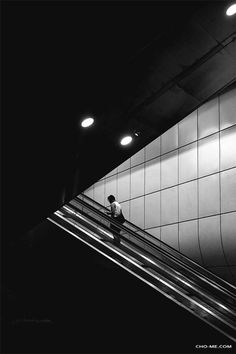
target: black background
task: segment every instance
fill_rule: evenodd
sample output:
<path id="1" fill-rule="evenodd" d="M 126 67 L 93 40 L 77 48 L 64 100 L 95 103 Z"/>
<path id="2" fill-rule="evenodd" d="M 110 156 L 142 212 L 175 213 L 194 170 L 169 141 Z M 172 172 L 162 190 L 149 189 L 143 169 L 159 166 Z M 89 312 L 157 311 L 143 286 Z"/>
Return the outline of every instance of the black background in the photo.
<path id="1" fill-rule="evenodd" d="M 2 146 L 2 235 L 1 239 L 2 253 L 1 299 L 2 303 L 2 353 L 189 353 L 193 353 L 196 344 L 226 344 L 231 342 L 211 328 L 123 270 L 105 260 L 79 242 L 45 221 L 37 227 L 34 227 L 64 202 L 63 195 L 72 196 L 71 177 L 80 164 L 88 170 L 87 181 L 78 178 L 77 193 L 116 166 L 126 155 L 110 144 L 109 130 L 100 129 L 98 138 L 95 130 L 89 135 L 78 130 L 78 121 L 85 112 L 96 115 L 97 125 L 101 127 L 105 121 L 109 126 L 109 119 L 104 119 L 103 112 L 117 112 L 122 98 L 121 92 L 129 66 L 127 66 L 145 45 L 165 31 L 173 31 L 183 25 L 187 15 L 196 7 L 195 2 L 182 13 L 178 3 L 169 15 L 166 10 L 169 5 L 162 4 L 164 11 L 155 11 L 155 5 L 147 6 L 143 3 L 123 2 L 19 2 L 2 2 Z M 101 151 L 111 157 L 103 165 Z M 94 157 L 97 145 L 102 145 L 96 160 Z M 85 140 L 89 143 L 85 152 L 82 145 Z M 90 156 L 96 161 L 91 167 Z"/>

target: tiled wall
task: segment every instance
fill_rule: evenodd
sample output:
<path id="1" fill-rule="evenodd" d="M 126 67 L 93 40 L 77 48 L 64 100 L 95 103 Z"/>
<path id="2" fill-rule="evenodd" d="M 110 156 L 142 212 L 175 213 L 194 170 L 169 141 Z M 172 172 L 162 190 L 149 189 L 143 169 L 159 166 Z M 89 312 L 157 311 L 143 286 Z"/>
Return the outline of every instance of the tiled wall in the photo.
<path id="1" fill-rule="evenodd" d="M 148 145 L 92 186 L 85 192 L 101 204 L 107 205 L 107 196 L 112 193 L 122 205 L 126 218 L 183 253 L 228 281 L 236 284 L 236 88 L 205 104 Z"/>

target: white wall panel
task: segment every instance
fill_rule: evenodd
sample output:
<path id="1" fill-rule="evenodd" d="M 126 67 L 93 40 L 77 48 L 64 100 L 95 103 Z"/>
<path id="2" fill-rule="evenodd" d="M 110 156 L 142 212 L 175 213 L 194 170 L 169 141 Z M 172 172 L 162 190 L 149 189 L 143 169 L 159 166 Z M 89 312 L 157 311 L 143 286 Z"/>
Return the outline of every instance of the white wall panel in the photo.
<path id="1" fill-rule="evenodd" d="M 220 203 L 219 182 L 219 174 L 215 174 L 213 175 L 199 179 L 199 217 L 208 216 L 212 215 L 217 214 L 220 212 Z"/>
<path id="2" fill-rule="evenodd" d="M 220 147 L 221 151 L 220 156 L 221 157 L 220 166 L 221 170 L 227 169 L 229 168 L 236 167 L 236 125 L 232 127 L 225 130 L 221 132 L 220 137 Z"/>
<path id="3" fill-rule="evenodd" d="M 131 199 L 130 198 L 130 169 L 123 172 L 122 172 L 118 175 L 117 188 L 118 189 L 117 196 L 119 202 L 120 202 Z"/>
<path id="4" fill-rule="evenodd" d="M 130 204 L 130 221 L 134 224 L 143 229 L 144 229 L 144 197 L 139 197 L 141 198 L 131 199 Z"/>
<path id="5" fill-rule="evenodd" d="M 84 194 L 93 199 L 94 199 L 94 185 L 90 187 L 84 191 Z"/>
<path id="6" fill-rule="evenodd" d="M 219 266 L 226 265 L 222 247 L 220 231 L 220 216 L 218 215 L 207 218 L 199 219 L 199 235 L 200 247 L 203 259 L 203 263 L 208 266 Z"/>
<path id="7" fill-rule="evenodd" d="M 178 148 L 178 125 L 175 125 L 164 133 L 164 134 L 161 135 L 161 155 L 170 151 Z"/>
<path id="8" fill-rule="evenodd" d="M 178 250 L 179 250 L 178 235 L 178 224 L 172 224 L 174 225 L 170 225 L 161 227 L 161 241 Z"/>
<path id="9" fill-rule="evenodd" d="M 122 164 L 118 166 L 118 173 L 123 171 L 129 169 L 131 165 L 131 160 L 130 158 L 128 159 L 122 163 Z"/>
<path id="10" fill-rule="evenodd" d="M 223 214 L 221 217 L 221 224 L 222 240 L 224 251 L 228 265 L 229 264 L 235 265 L 236 263 L 236 212 L 232 212 L 234 213 Z"/>
<path id="11" fill-rule="evenodd" d="M 196 220 L 191 220 L 193 221 L 184 222 L 179 224 L 179 242 L 180 252 L 184 254 L 193 260 L 202 265 L 202 261 L 199 247 L 198 234 L 198 221 Z"/>
<path id="12" fill-rule="evenodd" d="M 206 103 L 198 109 L 198 139 L 200 139 L 209 135 L 215 133 L 219 131 L 219 109 L 218 98 L 216 98 Z"/>
<path id="13" fill-rule="evenodd" d="M 160 137 L 158 137 L 150 143 L 145 147 L 145 160 L 147 161 L 153 158 L 160 156 Z"/>
<path id="14" fill-rule="evenodd" d="M 160 192 L 156 192 L 158 193 L 153 193 L 145 196 L 145 223 L 144 227 L 147 228 L 151 228 L 155 227 L 160 226 Z"/>
<path id="15" fill-rule="evenodd" d="M 161 157 L 161 189 L 165 188 L 179 184 L 178 183 L 178 149 L 174 151 L 169 153 Z"/>
<path id="16" fill-rule="evenodd" d="M 119 203 L 121 204 L 123 214 L 126 220 L 129 221 L 130 219 L 130 201 L 126 201 L 126 202 Z"/>
<path id="17" fill-rule="evenodd" d="M 144 150 L 145 152 L 144 148 L 143 148 L 131 157 L 131 167 L 135 166 L 144 162 Z"/>
<path id="18" fill-rule="evenodd" d="M 210 136 L 199 141 L 198 144 L 198 153 L 199 159 L 198 157 L 199 165 L 199 177 L 213 173 L 214 173 L 219 171 L 219 133 Z"/>
<path id="19" fill-rule="evenodd" d="M 174 187 L 161 191 L 161 224 L 164 225 L 166 224 L 178 222 L 178 187 Z"/>
<path id="20" fill-rule="evenodd" d="M 182 221 L 197 218 L 198 216 L 198 200 L 197 195 L 198 191 L 197 186 L 197 182 L 196 180 L 191 182 L 185 183 L 179 186 L 179 221 Z"/>
<path id="21" fill-rule="evenodd" d="M 114 176 L 105 179 L 105 203 L 106 205 L 109 204 L 107 200 L 107 197 L 110 195 L 114 195 L 117 200 L 117 175 L 112 175 Z"/>
<path id="22" fill-rule="evenodd" d="M 160 189 L 160 158 L 156 158 L 145 163 L 145 194 L 150 193 L 156 191 Z"/>
<path id="23" fill-rule="evenodd" d="M 236 209 L 236 168 L 233 169 L 229 170 L 228 170 L 221 173 L 221 211 L 222 213 L 226 212 L 235 211 Z"/>
<path id="24" fill-rule="evenodd" d="M 160 239 L 160 230 L 161 228 L 159 227 L 155 227 L 157 228 L 154 228 L 146 230 L 146 231 L 155 237 L 155 238 Z"/>
<path id="25" fill-rule="evenodd" d="M 134 198 L 139 196 L 144 195 L 144 164 L 142 164 L 131 169 L 131 198 Z"/>
<path id="26" fill-rule="evenodd" d="M 108 204 L 106 203 L 105 202 L 105 181 L 103 180 L 101 180 L 96 183 L 95 182 L 94 189 L 94 200 L 103 205 Z"/>
<path id="27" fill-rule="evenodd" d="M 188 116 L 180 122 L 179 123 L 179 145 L 180 147 L 189 143 L 191 143 L 197 140 L 197 111 L 194 111 Z"/>
<path id="28" fill-rule="evenodd" d="M 236 88 L 232 90 L 223 95 L 220 96 L 220 129 L 224 129 L 235 124 L 236 124 Z"/>
<path id="29" fill-rule="evenodd" d="M 197 178 L 197 142 L 196 142 L 179 149 L 179 183 L 181 183 Z"/>

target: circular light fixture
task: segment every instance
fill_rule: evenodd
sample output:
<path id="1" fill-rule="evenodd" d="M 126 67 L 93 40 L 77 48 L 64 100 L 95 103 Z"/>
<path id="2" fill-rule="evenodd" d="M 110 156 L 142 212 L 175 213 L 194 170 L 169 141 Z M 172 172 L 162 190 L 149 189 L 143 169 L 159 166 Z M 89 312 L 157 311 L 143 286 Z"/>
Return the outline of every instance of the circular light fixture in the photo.
<path id="1" fill-rule="evenodd" d="M 121 139 L 120 143 L 122 144 L 120 145 L 127 145 L 131 143 L 132 139 L 132 137 L 130 136 L 125 136 L 125 137 Z"/>
<path id="2" fill-rule="evenodd" d="M 236 12 L 236 4 L 231 5 L 227 10 L 226 13 L 227 16 L 231 16 L 235 14 Z"/>
<path id="3" fill-rule="evenodd" d="M 94 123 L 94 119 L 90 117 L 85 119 L 84 119 L 81 124 L 81 126 L 85 128 L 90 126 Z"/>

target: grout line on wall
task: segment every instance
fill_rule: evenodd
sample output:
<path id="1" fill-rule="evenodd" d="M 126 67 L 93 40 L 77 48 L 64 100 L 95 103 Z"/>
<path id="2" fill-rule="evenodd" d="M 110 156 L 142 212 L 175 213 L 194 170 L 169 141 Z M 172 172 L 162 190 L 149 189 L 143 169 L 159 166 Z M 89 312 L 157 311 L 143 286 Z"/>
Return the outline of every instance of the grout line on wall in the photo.
<path id="1" fill-rule="evenodd" d="M 179 123 L 178 123 L 177 127 L 178 133 L 177 131 L 178 136 L 177 134 L 178 141 L 177 158 L 177 178 L 178 186 L 177 191 L 178 197 L 177 195 L 178 201 L 178 231 L 177 229 L 178 235 L 178 249 L 180 253 L 180 233 L 179 222 L 180 214 L 179 210 L 180 206 L 179 193 Z"/>
<path id="2" fill-rule="evenodd" d="M 146 218 L 145 216 L 146 212 L 145 214 L 146 206 L 146 199 L 145 195 L 146 197 L 145 189 L 146 173 L 146 151 L 144 148 L 144 169 L 143 167 L 144 171 L 144 228 L 145 230 L 146 222 Z"/>
<path id="3" fill-rule="evenodd" d="M 203 266 L 205 266 L 204 261 L 204 260 L 201 248 L 200 239 L 200 228 L 199 224 L 200 220 L 200 206 L 199 199 L 200 201 L 199 190 L 199 142 L 198 138 L 199 134 L 199 111 L 197 108 L 197 227 L 198 243 L 201 260 Z"/>
<path id="4" fill-rule="evenodd" d="M 222 250 L 222 251 L 226 266 L 228 267 L 229 272 L 234 280 L 234 275 L 231 270 L 230 265 L 228 262 L 225 251 L 223 243 L 222 226 L 222 189 L 221 187 L 222 175 L 220 171 L 219 174 L 219 191 L 220 215 L 220 239 Z M 219 131 L 219 172 L 220 170 L 221 172 L 221 131 Z M 219 130 L 220 130 L 221 117 L 220 114 L 220 97 L 218 97 L 218 118 Z"/>
<path id="5" fill-rule="evenodd" d="M 162 226 L 161 228 L 162 221 L 162 193 L 161 189 L 162 185 L 162 172 L 161 174 L 162 168 L 162 156 L 160 155 L 160 239 L 162 242 Z M 160 153 L 161 155 L 161 143 L 162 145 L 161 136 L 160 138 Z"/>
<path id="6" fill-rule="evenodd" d="M 104 205 L 106 208 L 106 180 L 105 178 L 104 185 Z"/>
<path id="7" fill-rule="evenodd" d="M 221 116 L 220 112 L 221 102 L 220 96 L 221 97 L 219 94 L 217 102 L 218 110 L 218 119 L 219 129 L 219 133 L 221 130 Z"/>
<path id="8" fill-rule="evenodd" d="M 115 179 L 115 188 L 116 192 L 114 196 L 115 196 L 116 200 L 120 203 L 118 191 L 118 174 L 117 173 L 114 175 L 113 176 Z"/>
<path id="9" fill-rule="evenodd" d="M 132 201 L 131 196 L 131 158 L 129 158 L 129 199 L 130 197 L 129 202 L 129 218 L 132 222 L 131 217 L 131 199 Z"/>
<path id="10" fill-rule="evenodd" d="M 175 222 L 164 224 L 162 224 L 158 226 L 154 226 L 145 228 L 145 230 L 153 229 L 154 228 L 168 226 L 173 225 L 178 223 L 181 224 L 193 221 L 196 221 L 208 218 L 219 216 L 221 214 L 217 213 L 219 214 L 214 214 L 203 216 L 199 218 L 193 218 L 185 220 L 179 222 Z M 228 215 L 226 214 L 236 213 L 236 210 L 232 211 L 231 211 L 223 213 L 222 215 Z"/>

